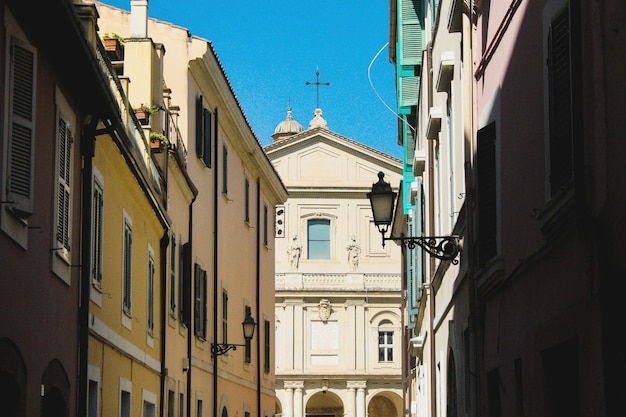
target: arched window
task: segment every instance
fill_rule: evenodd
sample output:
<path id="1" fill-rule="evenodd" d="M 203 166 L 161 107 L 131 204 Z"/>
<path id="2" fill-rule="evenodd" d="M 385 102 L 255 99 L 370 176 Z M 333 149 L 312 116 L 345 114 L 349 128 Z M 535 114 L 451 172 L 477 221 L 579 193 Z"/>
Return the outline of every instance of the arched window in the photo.
<path id="1" fill-rule="evenodd" d="M 394 358 L 394 333 L 391 322 L 387 320 L 383 320 L 379 325 L 378 330 L 378 362 L 393 362 Z"/>

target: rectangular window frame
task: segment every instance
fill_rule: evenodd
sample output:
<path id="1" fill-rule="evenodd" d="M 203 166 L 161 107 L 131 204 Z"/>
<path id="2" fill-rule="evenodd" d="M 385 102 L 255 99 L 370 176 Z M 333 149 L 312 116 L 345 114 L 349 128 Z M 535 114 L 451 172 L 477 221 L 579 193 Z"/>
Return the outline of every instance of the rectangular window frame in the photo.
<path id="1" fill-rule="evenodd" d="M 103 178 L 95 171 L 93 181 L 92 213 L 91 232 L 91 250 L 92 254 L 91 259 L 91 281 L 93 286 L 98 290 L 102 290 L 103 286 L 103 244 L 104 222 L 104 183 Z"/>
<path id="2" fill-rule="evenodd" d="M 393 341 L 394 335 L 394 331 L 388 330 L 379 330 L 378 335 L 378 361 L 381 363 L 388 363 L 394 361 L 394 345 Z"/>

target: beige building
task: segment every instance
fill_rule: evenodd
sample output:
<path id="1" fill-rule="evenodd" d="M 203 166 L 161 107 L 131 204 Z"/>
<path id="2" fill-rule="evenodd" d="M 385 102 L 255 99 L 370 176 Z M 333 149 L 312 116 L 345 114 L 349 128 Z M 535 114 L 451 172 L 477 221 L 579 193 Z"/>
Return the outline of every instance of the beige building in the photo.
<path id="1" fill-rule="evenodd" d="M 115 66 L 128 87 L 128 97 L 134 109 L 143 105 L 154 111 L 143 130 L 167 136 L 167 145 L 155 158 L 160 162 L 159 169 L 167 174 L 165 188 L 168 217 L 173 224 L 161 243 L 169 248 L 160 266 L 163 270 L 159 288 L 163 308 L 158 317 L 163 329 L 154 342 L 160 346 L 160 386 L 156 386 L 154 399 L 159 408 L 157 415 L 182 417 L 211 416 L 267 417 L 273 414 L 275 406 L 273 359 L 270 354 L 274 346 L 274 296 L 272 283 L 274 275 L 274 207 L 286 201 L 287 191 L 251 129 L 215 51 L 209 41 L 191 35 L 188 29 L 148 17 L 148 1 L 129 1 L 130 10 L 119 9 L 97 2 L 99 35 L 116 35 L 124 39 L 125 56 Z M 251 340 L 245 340 L 241 324 L 248 316 L 257 323 Z M 117 381 L 104 381 L 104 390 L 117 391 Z M 133 388 L 132 398 L 141 394 Z M 118 402 L 111 396 L 112 408 Z M 112 363 L 107 372 L 116 369 Z"/>
<path id="2" fill-rule="evenodd" d="M 401 162 L 397 159 L 329 130 L 320 109 L 316 109 L 308 128 L 304 130 L 289 111 L 285 120 L 276 126 L 273 143 L 264 148 L 289 191 L 289 197 L 285 204 L 277 207 L 275 249 L 276 281 L 276 342 L 275 363 L 277 403 L 276 414 L 288 417 L 321 416 L 346 417 L 399 417 L 403 414 L 401 384 L 401 312 L 400 249 L 394 244 L 382 245 L 382 237 L 374 225 L 369 201 L 366 197 L 381 170 L 393 184 L 398 184 L 401 177 Z"/>

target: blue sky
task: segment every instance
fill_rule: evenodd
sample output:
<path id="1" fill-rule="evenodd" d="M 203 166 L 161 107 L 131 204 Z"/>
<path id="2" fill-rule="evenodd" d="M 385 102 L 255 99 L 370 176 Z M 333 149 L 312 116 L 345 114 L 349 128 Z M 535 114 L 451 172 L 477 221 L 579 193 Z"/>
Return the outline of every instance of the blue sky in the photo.
<path id="1" fill-rule="evenodd" d="M 262 145 L 271 144 L 274 127 L 285 118 L 290 99 L 293 117 L 307 129 L 317 103 L 316 86 L 305 83 L 316 81 L 316 69 L 320 72 L 319 82 L 330 82 L 329 86 L 319 85 L 319 103 L 330 130 L 397 157 L 401 159 L 402 149 L 397 144 L 397 118 L 390 109 L 395 109 L 394 69 L 388 58 L 389 12 L 389 2 L 385 0 L 320 0 L 313 2 L 279 0 L 222 2 L 212 2 L 205 0 L 149 0 L 149 16 L 188 28 L 192 34 L 212 41 L 250 124 Z M 102 0 L 108 4 L 130 10 L 130 0 Z"/>

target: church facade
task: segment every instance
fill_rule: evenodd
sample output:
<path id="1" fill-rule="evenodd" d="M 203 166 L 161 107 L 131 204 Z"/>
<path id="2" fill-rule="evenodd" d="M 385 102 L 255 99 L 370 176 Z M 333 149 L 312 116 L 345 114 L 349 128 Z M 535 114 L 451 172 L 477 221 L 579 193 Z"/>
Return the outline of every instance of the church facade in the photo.
<path id="1" fill-rule="evenodd" d="M 393 244 L 382 245 L 382 237 L 374 225 L 369 201 L 366 197 L 381 170 L 392 184 L 399 184 L 402 161 L 329 130 L 318 107 L 307 129 L 303 129 L 289 111 L 285 120 L 276 127 L 272 142 L 265 150 L 289 192 L 288 200 L 276 209 L 275 248 L 275 336 L 276 414 L 286 417 L 316 416 L 321 417 L 399 417 L 403 416 L 401 371 L 402 357 L 402 337 L 400 248 Z"/>

